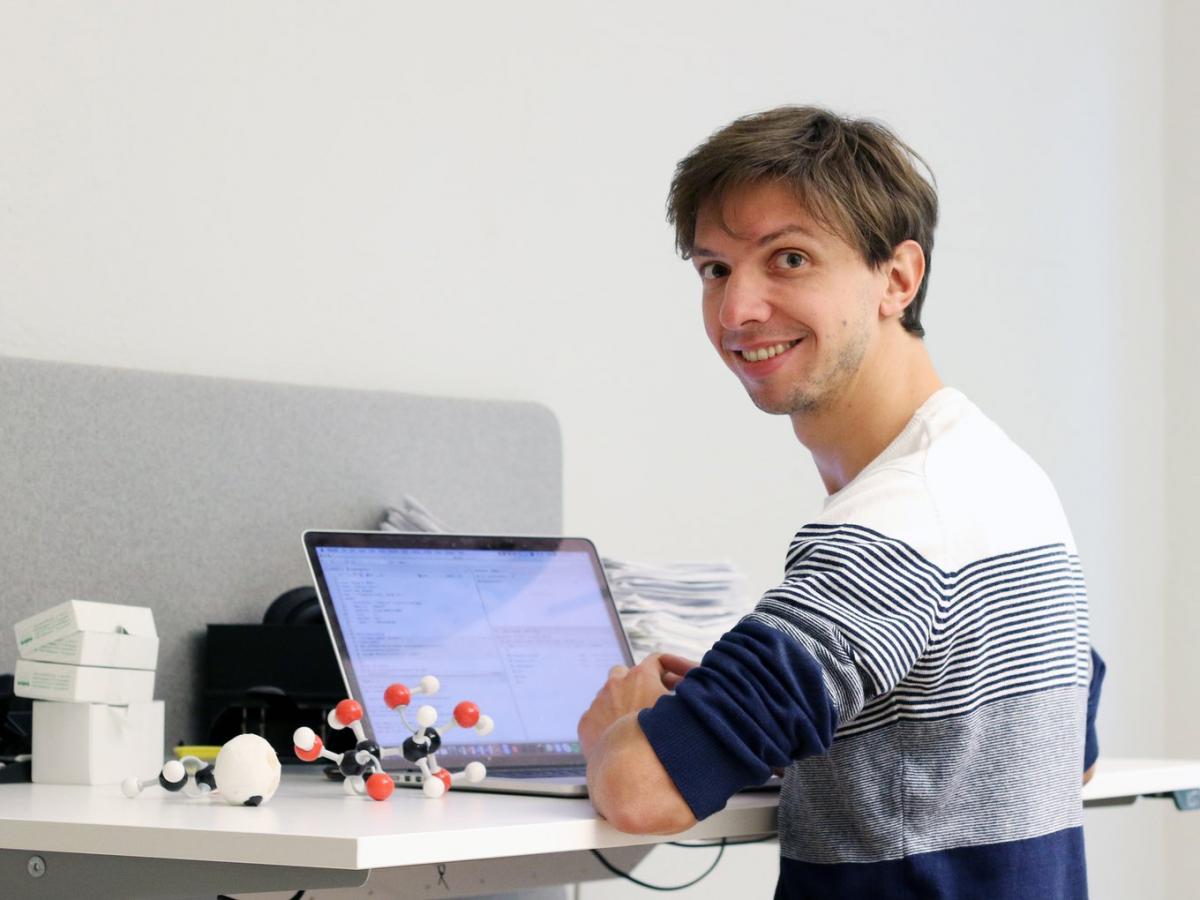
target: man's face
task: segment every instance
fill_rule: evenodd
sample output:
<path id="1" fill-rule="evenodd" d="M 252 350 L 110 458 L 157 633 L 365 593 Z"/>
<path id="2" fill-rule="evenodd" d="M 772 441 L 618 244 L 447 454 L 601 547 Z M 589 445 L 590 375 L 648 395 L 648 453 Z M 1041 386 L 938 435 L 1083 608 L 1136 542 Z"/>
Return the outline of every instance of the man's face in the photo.
<path id="1" fill-rule="evenodd" d="M 703 309 L 706 331 L 716 350 L 741 381 L 757 407 L 774 414 L 803 414 L 827 408 L 852 384 L 876 332 L 880 299 L 888 282 L 885 274 L 867 264 L 855 248 L 817 223 L 786 187 L 765 181 L 728 192 L 720 209 L 709 206 L 698 216 L 692 259 L 703 280 Z"/>

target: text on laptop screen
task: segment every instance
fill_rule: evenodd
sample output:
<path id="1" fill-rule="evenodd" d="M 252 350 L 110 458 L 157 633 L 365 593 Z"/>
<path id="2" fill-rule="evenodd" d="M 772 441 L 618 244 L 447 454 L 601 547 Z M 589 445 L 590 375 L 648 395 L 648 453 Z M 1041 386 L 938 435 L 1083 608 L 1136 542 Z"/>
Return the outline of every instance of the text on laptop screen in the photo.
<path id="1" fill-rule="evenodd" d="M 576 725 L 613 665 L 626 661 L 589 555 L 585 552 L 464 549 L 317 547 L 316 551 L 353 668 L 359 694 L 377 741 L 386 746 L 399 746 L 410 734 L 397 713 L 388 709 L 382 698 L 387 685 L 398 681 L 414 687 L 425 674 L 437 675 L 442 687 L 433 698 L 415 694 L 408 715 L 414 721 L 416 707 L 427 703 L 439 709 L 439 723 L 446 723 L 456 702 L 470 699 L 495 720 L 495 730 L 484 739 L 472 729 L 453 728 L 442 735 L 449 752 L 484 756 L 578 751 Z"/>

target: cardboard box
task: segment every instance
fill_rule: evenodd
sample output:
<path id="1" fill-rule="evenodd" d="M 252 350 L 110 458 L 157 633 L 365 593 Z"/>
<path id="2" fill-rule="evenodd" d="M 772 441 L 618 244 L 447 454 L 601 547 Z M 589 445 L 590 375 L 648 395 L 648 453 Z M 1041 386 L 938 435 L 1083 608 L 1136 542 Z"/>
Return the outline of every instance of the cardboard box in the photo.
<path id="1" fill-rule="evenodd" d="M 148 635 L 108 633 L 84 631 L 73 634 L 42 645 L 21 655 L 27 659 L 76 665 L 155 670 L 159 641 L 158 636 Z"/>
<path id="2" fill-rule="evenodd" d="M 57 784 L 116 784 L 130 776 L 146 779 L 157 777 L 163 763 L 164 705 L 161 701 L 116 706 L 82 703 L 62 703 L 38 701 L 33 703 L 32 746 L 32 778 L 34 782 Z"/>
<path id="3" fill-rule="evenodd" d="M 17 623 L 15 629 L 18 652 L 23 657 L 45 645 L 78 632 L 92 632 L 149 636 L 157 636 L 150 608 L 76 600 L 69 600 Z"/>
<path id="4" fill-rule="evenodd" d="M 14 680 L 14 693 L 18 696 L 41 700 L 52 700 L 70 703 L 97 703 L 115 705 L 125 705 L 153 700 L 155 671 L 70 665 L 24 659 L 17 659 Z"/>

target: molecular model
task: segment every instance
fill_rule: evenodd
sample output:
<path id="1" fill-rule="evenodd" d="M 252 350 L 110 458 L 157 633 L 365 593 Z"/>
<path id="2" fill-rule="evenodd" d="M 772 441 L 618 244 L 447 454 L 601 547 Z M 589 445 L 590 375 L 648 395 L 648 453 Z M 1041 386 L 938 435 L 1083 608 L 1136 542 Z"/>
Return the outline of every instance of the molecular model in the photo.
<path id="1" fill-rule="evenodd" d="M 310 762 L 323 758 L 335 763 L 344 777 L 343 787 L 347 794 L 361 796 L 365 794 L 378 801 L 386 800 L 393 792 L 394 782 L 383 770 L 382 758 L 400 755 L 418 767 L 422 774 L 422 790 L 427 798 L 441 797 L 456 782 L 478 783 L 486 777 L 486 767 L 480 762 L 471 762 L 462 771 L 452 774 L 437 763 L 436 755 L 442 744 L 442 735 L 454 727 L 474 728 L 480 735 L 487 735 L 494 729 L 492 718 L 481 714 L 475 702 L 463 701 L 455 705 L 452 718 L 439 730 L 436 726 L 439 712 L 431 705 L 423 705 L 417 709 L 415 728 L 404 714 L 415 694 L 434 695 L 441 685 L 436 677 L 427 674 L 413 689 L 399 683 L 390 684 L 384 692 L 385 704 L 399 714 L 405 726 L 412 734 L 400 748 L 381 748 L 378 743 L 366 737 L 362 724 L 363 711 L 361 705 L 352 699 L 344 699 L 328 714 L 327 721 L 332 729 L 351 728 L 357 740 L 355 748 L 340 755 L 329 751 L 311 728 L 301 726 L 293 735 L 296 755 L 303 761 Z"/>
<path id="2" fill-rule="evenodd" d="M 215 794 L 231 805 L 258 806 L 268 801 L 278 788 L 282 770 L 275 751 L 265 739 L 255 734 L 243 734 L 235 737 L 222 746 L 213 765 L 192 756 L 166 762 L 156 779 L 142 779 L 132 776 L 122 781 L 122 792 L 131 799 L 136 797 L 146 788 L 155 784 L 172 793 L 182 792 L 192 798 Z"/>

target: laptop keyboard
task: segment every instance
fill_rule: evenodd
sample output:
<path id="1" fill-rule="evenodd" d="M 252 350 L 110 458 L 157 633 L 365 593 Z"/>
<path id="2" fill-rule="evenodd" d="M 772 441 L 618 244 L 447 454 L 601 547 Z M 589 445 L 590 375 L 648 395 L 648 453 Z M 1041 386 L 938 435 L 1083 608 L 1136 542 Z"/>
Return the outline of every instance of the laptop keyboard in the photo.
<path id="1" fill-rule="evenodd" d="M 586 774 L 586 770 L 579 766 L 563 766 L 561 767 L 549 767 L 510 769 L 496 768 L 489 770 L 489 775 L 497 777 L 533 778 L 573 777 L 581 777 Z"/>

